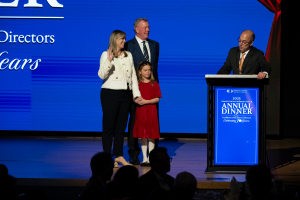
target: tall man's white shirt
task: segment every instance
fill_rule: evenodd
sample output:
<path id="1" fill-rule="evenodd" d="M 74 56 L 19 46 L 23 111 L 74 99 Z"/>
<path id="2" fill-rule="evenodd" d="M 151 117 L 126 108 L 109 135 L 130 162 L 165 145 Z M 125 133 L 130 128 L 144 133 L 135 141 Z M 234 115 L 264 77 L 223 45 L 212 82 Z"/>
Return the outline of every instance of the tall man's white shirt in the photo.
<path id="1" fill-rule="evenodd" d="M 140 47 L 143 54 L 144 54 L 143 46 L 143 42 L 144 40 L 141 40 L 139 37 L 135 36 L 136 39 Z M 149 41 L 145 40 L 145 43 L 148 53 L 149 57 L 149 62 L 151 62 L 151 54 L 148 42 Z"/>

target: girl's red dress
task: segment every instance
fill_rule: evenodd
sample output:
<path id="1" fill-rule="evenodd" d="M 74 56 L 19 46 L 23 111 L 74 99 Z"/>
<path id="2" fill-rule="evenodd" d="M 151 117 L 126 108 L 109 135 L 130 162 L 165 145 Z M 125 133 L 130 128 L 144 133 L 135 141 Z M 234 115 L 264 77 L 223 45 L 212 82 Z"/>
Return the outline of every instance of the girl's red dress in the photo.
<path id="1" fill-rule="evenodd" d="M 140 138 L 147 138 L 156 139 L 160 138 L 159 129 L 158 117 L 157 112 L 157 104 L 147 104 L 142 106 L 138 105 L 137 106 L 136 108 L 135 121 L 133 133 L 133 137 Z M 157 82 L 153 82 L 153 87 L 150 82 L 148 83 L 140 82 L 139 85 L 139 89 L 141 93 L 141 96 L 146 100 L 150 100 L 154 98 L 158 98 L 162 97 L 159 85 Z"/>

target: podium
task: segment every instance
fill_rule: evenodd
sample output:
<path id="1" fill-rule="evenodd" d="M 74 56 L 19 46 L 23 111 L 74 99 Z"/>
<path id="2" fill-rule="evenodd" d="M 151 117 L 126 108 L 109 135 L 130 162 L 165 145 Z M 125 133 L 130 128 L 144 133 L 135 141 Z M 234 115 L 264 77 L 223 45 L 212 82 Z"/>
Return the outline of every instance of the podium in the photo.
<path id="1" fill-rule="evenodd" d="M 262 80 L 257 80 L 257 75 L 205 75 L 207 86 L 207 144 L 207 164 L 206 173 L 245 173 L 249 166 L 256 164 L 266 164 L 266 147 L 265 143 L 266 127 L 266 97 L 265 88 L 269 81 L 267 77 Z"/>

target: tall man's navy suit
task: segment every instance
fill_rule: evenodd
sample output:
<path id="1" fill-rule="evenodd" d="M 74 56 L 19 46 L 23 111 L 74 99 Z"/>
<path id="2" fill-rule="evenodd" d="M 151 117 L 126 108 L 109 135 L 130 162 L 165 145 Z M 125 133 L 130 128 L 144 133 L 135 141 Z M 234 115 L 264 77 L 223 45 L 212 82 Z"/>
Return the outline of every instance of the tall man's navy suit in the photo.
<path id="1" fill-rule="evenodd" d="M 271 68 L 270 64 L 266 60 L 263 52 L 256 48 L 251 46 L 249 51 L 243 63 L 242 70 L 242 74 L 246 74 L 250 75 L 257 74 L 262 71 L 267 73 L 270 74 Z M 234 75 L 235 74 L 239 74 L 239 70 L 240 52 L 239 47 L 235 47 L 231 49 L 230 50 L 226 61 L 222 67 L 218 72 L 217 74 L 230 74 L 232 69 Z"/>
<path id="2" fill-rule="evenodd" d="M 125 50 L 129 51 L 132 54 L 135 68 L 137 73 L 138 73 L 138 69 L 139 63 L 145 60 L 144 57 L 143 53 L 135 37 L 133 39 L 126 42 L 125 45 Z M 150 61 L 153 67 L 153 71 L 154 79 L 159 83 L 157 70 L 158 65 L 159 53 L 159 43 L 155 41 L 148 39 L 147 40 L 148 44 L 149 44 L 151 59 Z"/>
<path id="3" fill-rule="evenodd" d="M 136 106 L 134 102 L 132 101 L 131 105 L 130 114 L 130 118 L 128 128 L 128 134 L 129 132 L 128 141 L 128 148 L 129 146 L 128 155 L 129 153 L 131 163 L 135 163 L 135 161 L 138 161 L 138 156 L 141 150 L 140 149 L 138 145 L 138 140 L 137 138 L 133 138 L 133 131 L 135 119 L 135 114 Z M 138 67 L 140 63 L 141 62 L 145 60 L 143 53 L 135 37 L 134 38 L 130 40 L 125 43 L 125 50 L 129 51 L 132 55 L 134 64 L 136 71 L 137 74 L 138 72 Z M 159 52 L 159 43 L 155 41 L 148 39 L 147 40 L 150 50 L 150 61 L 153 67 L 153 73 L 154 79 L 158 82 L 159 82 L 157 70 L 158 66 Z"/>

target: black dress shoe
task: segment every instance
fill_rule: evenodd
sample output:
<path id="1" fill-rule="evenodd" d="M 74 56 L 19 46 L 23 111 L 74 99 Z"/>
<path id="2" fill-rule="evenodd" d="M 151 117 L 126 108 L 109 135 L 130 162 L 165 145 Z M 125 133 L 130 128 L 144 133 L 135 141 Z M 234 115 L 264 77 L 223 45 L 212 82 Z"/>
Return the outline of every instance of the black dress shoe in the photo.
<path id="1" fill-rule="evenodd" d="M 139 165 L 140 163 L 141 162 L 137 159 L 139 158 L 130 158 L 129 163 L 133 165 Z"/>
<path id="2" fill-rule="evenodd" d="M 147 167 L 151 165 L 150 164 L 149 162 L 143 162 L 139 164 L 141 165 L 140 166 L 144 167 L 147 166 Z"/>

